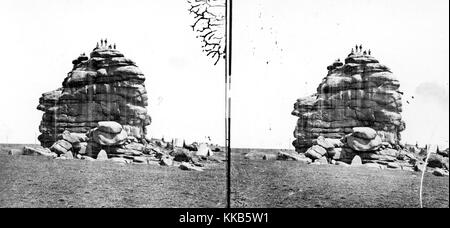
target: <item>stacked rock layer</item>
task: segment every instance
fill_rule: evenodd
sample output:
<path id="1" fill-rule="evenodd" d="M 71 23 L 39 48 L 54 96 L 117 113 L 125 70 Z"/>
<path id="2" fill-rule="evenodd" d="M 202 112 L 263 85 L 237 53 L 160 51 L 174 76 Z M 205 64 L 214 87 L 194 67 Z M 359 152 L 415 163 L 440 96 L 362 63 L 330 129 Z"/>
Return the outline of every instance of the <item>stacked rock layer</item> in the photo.
<path id="1" fill-rule="evenodd" d="M 318 87 L 316 94 L 300 99 L 295 103 L 292 115 L 299 117 L 294 134 L 295 140 L 293 144 L 297 151 L 302 153 L 315 144 L 314 142 L 320 136 L 331 139 L 340 139 L 353 132 L 354 127 L 369 127 L 376 130 L 376 139 L 397 146 L 400 140 L 400 132 L 406 128 L 401 116 L 402 108 L 401 92 L 399 91 L 400 83 L 393 75 L 390 69 L 371 56 L 365 53 L 353 52 L 345 60 L 345 64 L 338 60 L 328 67 L 328 74 Z"/>
<path id="2" fill-rule="evenodd" d="M 105 121 L 114 121 L 120 124 L 125 132 L 120 135 L 142 140 L 146 133 L 146 126 L 150 124 L 151 119 L 147 112 L 148 99 L 146 89 L 144 84 L 145 78 L 143 74 L 132 60 L 125 58 L 123 54 L 114 49 L 101 46 L 94 49 L 88 57 L 83 54 L 72 62 L 74 67 L 62 83 L 62 88 L 43 94 L 39 101 L 38 110 L 44 111 L 39 129 L 41 134 L 38 138 L 42 146 L 49 147 L 61 138 L 64 132 L 85 134 L 98 126 L 98 122 Z"/>

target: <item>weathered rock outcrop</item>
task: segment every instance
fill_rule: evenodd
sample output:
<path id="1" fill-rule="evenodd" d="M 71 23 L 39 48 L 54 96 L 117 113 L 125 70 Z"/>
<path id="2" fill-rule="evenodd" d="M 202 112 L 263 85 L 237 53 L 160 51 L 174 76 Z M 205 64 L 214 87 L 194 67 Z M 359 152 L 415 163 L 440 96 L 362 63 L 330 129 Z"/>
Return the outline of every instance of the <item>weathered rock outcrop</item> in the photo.
<path id="1" fill-rule="evenodd" d="M 94 49 L 90 54 L 90 58 L 83 54 L 72 62 L 73 68 L 64 80 L 61 88 L 43 94 L 39 101 L 38 110 L 44 111 L 39 129 L 41 134 L 38 138 L 42 146 L 49 147 L 61 138 L 62 133 L 67 130 L 72 133 L 86 134 L 92 129 L 98 127 L 100 121 L 114 121 L 120 124 L 123 132 L 120 137 L 133 137 L 137 139 L 144 139 L 146 132 L 146 126 L 150 124 L 151 119 L 147 112 L 148 99 L 146 89 L 144 84 L 145 78 L 143 74 L 132 60 L 125 58 L 123 54 L 111 47 L 101 46 Z M 94 133 L 93 137 L 105 139 L 104 134 L 98 134 Z"/>
<path id="2" fill-rule="evenodd" d="M 394 145 L 398 144 L 400 140 L 400 132 L 406 128 L 401 116 L 402 108 L 402 94 L 399 90 L 400 84 L 389 68 L 381 64 L 373 57 L 365 52 L 352 52 L 345 60 L 345 64 L 338 60 L 328 67 L 328 74 L 317 88 L 317 93 L 311 96 L 299 99 L 295 104 L 292 115 L 299 117 L 294 134 L 295 140 L 293 144 L 297 151 L 302 153 L 312 146 L 319 136 L 331 139 L 340 139 L 353 132 L 354 127 L 369 127 L 375 130 L 376 137 L 372 131 L 371 135 L 372 139 L 357 137 L 348 139 L 350 147 L 364 149 L 360 147 L 364 144 L 369 150 L 373 145 L 366 145 L 366 141 L 371 140 L 376 144 L 384 142 Z"/>

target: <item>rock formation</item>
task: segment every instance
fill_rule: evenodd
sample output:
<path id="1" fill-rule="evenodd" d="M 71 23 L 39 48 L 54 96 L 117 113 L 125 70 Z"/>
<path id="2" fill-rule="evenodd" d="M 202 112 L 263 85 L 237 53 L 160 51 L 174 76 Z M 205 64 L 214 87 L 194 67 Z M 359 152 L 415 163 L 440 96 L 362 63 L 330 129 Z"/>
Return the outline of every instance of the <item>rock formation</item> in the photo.
<path id="1" fill-rule="evenodd" d="M 59 139 L 64 131 L 85 134 L 98 126 L 99 121 L 116 121 L 123 127 L 122 137 L 126 133 L 128 137 L 133 137 L 137 139 L 144 139 L 146 132 L 146 127 L 151 121 L 146 108 L 148 101 L 146 89 L 144 84 L 145 78 L 143 74 L 132 60 L 125 58 L 122 53 L 105 45 L 96 47 L 91 53 L 89 58 L 83 54 L 72 62 L 73 68 L 64 80 L 61 88 L 43 94 L 39 101 L 38 109 L 44 112 L 39 130 L 41 134 L 38 138 L 42 146 L 50 147 Z"/>
<path id="2" fill-rule="evenodd" d="M 178 167 L 184 170 L 202 171 L 205 161 L 221 162 L 219 158 L 214 158 L 209 146 L 186 145 L 180 140 L 176 143 L 166 143 L 162 140 L 149 139 L 145 128 L 150 124 L 151 120 L 146 108 L 148 104 L 147 92 L 144 83 L 145 79 L 143 74 L 138 68 L 135 63 L 116 50 L 114 45 L 107 45 L 107 40 L 103 40 L 91 53 L 89 58 L 83 54 L 72 62 L 74 66 L 62 83 L 62 88 L 43 94 L 39 101 L 38 110 L 44 111 L 41 123 L 39 127 L 41 134 L 38 138 L 44 148 L 42 149 L 24 148 L 24 152 L 14 151 L 10 154 L 37 154 L 52 157 L 56 159 L 72 159 L 76 158 L 85 160 L 110 161 L 122 163 L 152 164 Z M 192 152 L 190 148 L 197 150 Z"/>
<path id="3" fill-rule="evenodd" d="M 295 103 L 292 115 L 299 117 L 294 134 L 295 140 L 293 144 L 297 151 L 302 153 L 312 146 L 319 136 L 331 139 L 340 139 L 353 132 L 354 127 L 369 127 L 377 131 L 371 135 L 377 144 L 385 142 L 396 146 L 400 140 L 400 132 L 405 129 L 405 124 L 402 120 L 401 114 L 402 110 L 402 94 L 399 90 L 400 84 L 389 68 L 381 64 L 373 57 L 360 51 L 350 53 L 343 63 L 338 60 L 328 67 L 328 73 L 318 87 L 316 94 L 300 99 Z M 350 139 L 351 146 L 356 147 L 360 146 L 360 141 L 369 139 L 360 138 L 356 137 Z"/>
<path id="4" fill-rule="evenodd" d="M 424 165 L 424 157 L 410 152 L 400 144 L 400 133 L 406 128 L 401 116 L 402 108 L 402 94 L 399 90 L 400 85 L 398 80 L 394 78 L 389 68 L 381 64 L 359 45 L 356 52 L 352 51 L 343 63 L 338 60 L 328 67 L 328 74 L 319 85 L 316 94 L 300 99 L 295 103 L 292 115 L 299 117 L 294 134 L 295 140 L 293 144 L 299 154 L 297 160 L 302 160 L 314 164 L 333 164 L 345 166 L 358 166 L 372 168 L 384 168 L 415 171 L 420 171 Z M 437 163 L 436 167 L 445 169 L 447 160 L 443 159 L 433 159 Z M 278 155 L 281 160 L 287 156 Z"/>

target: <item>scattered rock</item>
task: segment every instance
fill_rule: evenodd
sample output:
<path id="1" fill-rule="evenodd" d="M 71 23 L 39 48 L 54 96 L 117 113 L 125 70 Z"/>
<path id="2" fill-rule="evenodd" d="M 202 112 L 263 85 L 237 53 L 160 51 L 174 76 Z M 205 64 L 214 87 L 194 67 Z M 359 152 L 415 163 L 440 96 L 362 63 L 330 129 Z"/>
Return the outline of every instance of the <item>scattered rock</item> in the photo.
<path id="1" fill-rule="evenodd" d="M 113 134 L 117 134 L 121 133 L 123 129 L 122 130 L 122 125 L 114 121 L 100 121 L 99 123 L 98 121 L 98 125 L 97 129 L 100 131 L 107 133 Z"/>
<path id="2" fill-rule="evenodd" d="M 23 155 L 24 153 L 23 149 L 9 149 L 11 150 L 7 153 L 10 155 L 16 156 L 19 155 Z"/>
<path id="3" fill-rule="evenodd" d="M 351 166 L 361 166 L 362 164 L 362 160 L 360 156 L 356 155 L 352 160 L 351 162 Z"/>
<path id="4" fill-rule="evenodd" d="M 93 158 L 88 156 L 81 156 L 81 159 L 84 160 L 90 161 L 94 161 L 97 160 Z"/>
<path id="5" fill-rule="evenodd" d="M 377 136 L 373 139 L 364 139 L 356 137 L 352 135 L 346 137 L 346 141 L 348 146 L 354 150 L 356 151 L 363 152 L 374 151 L 380 148 L 382 142 L 381 137 Z"/>
<path id="6" fill-rule="evenodd" d="M 316 141 L 316 145 L 318 145 L 328 150 L 331 149 L 335 148 L 342 147 L 344 146 L 343 142 L 339 139 L 324 138 L 323 136 L 319 136 Z"/>
<path id="7" fill-rule="evenodd" d="M 375 139 L 376 135 L 377 137 L 377 133 L 374 129 L 367 127 L 357 127 L 353 128 L 353 136 L 357 137 L 358 138 L 370 140 Z"/>
<path id="8" fill-rule="evenodd" d="M 101 150 L 97 155 L 97 158 L 96 159 L 100 161 L 103 161 L 108 160 L 108 156 L 105 150 Z"/>
<path id="9" fill-rule="evenodd" d="M 26 146 L 23 149 L 23 155 L 38 155 L 43 156 L 56 158 L 58 155 L 56 153 L 52 152 L 48 149 L 39 149 Z"/>
<path id="10" fill-rule="evenodd" d="M 147 164 L 148 162 L 147 158 L 145 157 L 133 157 L 133 162 L 138 163 L 142 163 Z"/>
<path id="11" fill-rule="evenodd" d="M 387 164 L 387 167 L 391 169 L 402 169 L 401 165 L 395 162 L 391 162 Z"/>
<path id="12" fill-rule="evenodd" d="M 263 160 L 276 160 L 278 159 L 278 155 L 276 154 L 266 154 L 263 156 Z"/>
<path id="13" fill-rule="evenodd" d="M 329 164 L 327 158 L 326 157 L 322 157 L 318 159 L 313 162 L 319 164 L 321 165 L 324 165 Z"/>
<path id="14" fill-rule="evenodd" d="M 320 146 L 316 145 L 314 145 L 306 151 L 305 155 L 310 158 L 314 160 L 321 158 L 321 157 L 327 153 L 326 149 Z"/>
<path id="15" fill-rule="evenodd" d="M 444 160 L 443 156 L 442 156 L 438 154 L 430 154 L 428 161 L 428 167 L 435 168 L 443 168 L 444 164 Z"/>
<path id="16" fill-rule="evenodd" d="M 433 172 L 434 175 L 437 176 L 449 176 L 449 175 L 448 171 L 442 170 L 444 169 L 436 168 Z"/>
<path id="17" fill-rule="evenodd" d="M 173 164 L 173 158 L 169 156 L 166 156 L 162 158 L 161 159 L 159 163 L 160 165 L 165 166 L 172 166 Z"/>
<path id="18" fill-rule="evenodd" d="M 195 155 L 200 156 L 209 157 L 207 156 L 212 156 L 213 154 L 213 153 L 210 148 L 206 143 L 203 143 L 199 145 L 195 154 Z"/>
<path id="19" fill-rule="evenodd" d="M 205 171 L 202 168 L 198 167 L 195 166 L 191 164 L 186 162 L 182 162 L 179 167 L 181 170 L 192 171 L 190 170 L 197 171 Z"/>

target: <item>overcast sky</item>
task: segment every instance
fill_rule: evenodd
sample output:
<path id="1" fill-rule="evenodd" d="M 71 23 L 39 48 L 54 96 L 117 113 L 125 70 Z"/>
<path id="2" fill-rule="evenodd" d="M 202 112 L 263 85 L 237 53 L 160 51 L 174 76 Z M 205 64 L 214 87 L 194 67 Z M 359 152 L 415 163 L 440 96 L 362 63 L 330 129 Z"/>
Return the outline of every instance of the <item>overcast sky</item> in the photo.
<path id="1" fill-rule="evenodd" d="M 407 127 L 403 135 L 404 141 L 448 145 L 449 105 L 448 63 L 449 59 L 448 0 L 239 0 L 233 2 L 233 68 L 232 147 L 292 148 L 293 132 L 297 118 L 290 115 L 296 99 L 313 93 L 327 72 L 326 67 L 337 58 L 345 58 L 355 43 L 371 49 L 374 56 L 382 63 L 390 67 L 401 84 L 401 90 L 405 92 L 403 114 Z M 117 43 L 118 49 L 137 63 L 146 76 L 146 84 L 150 99 L 148 109 L 153 121 L 150 130 L 153 137 L 179 137 L 191 140 L 204 140 L 204 136 L 211 136 L 214 142 L 223 143 L 224 126 L 223 111 L 223 61 L 216 66 L 201 51 L 200 44 L 189 26 L 194 19 L 188 13 L 188 4 L 185 0 L 143 1 L 132 0 L 122 1 L 1 0 L 0 5 L 0 47 L 2 51 L 0 62 L 2 67 L 0 89 L 0 142 L 19 143 L 34 143 L 38 134 L 38 126 L 43 113 L 35 109 L 41 94 L 59 87 L 72 66 L 71 61 L 83 52 L 89 53 L 101 37 Z"/>

